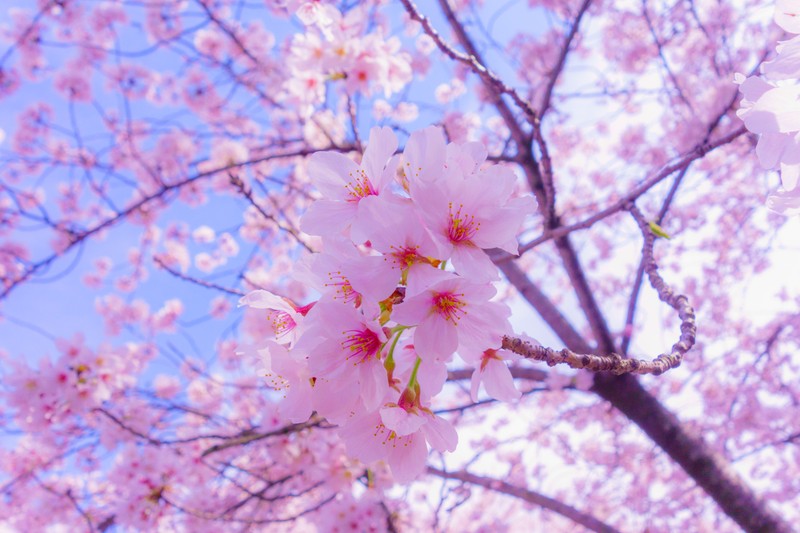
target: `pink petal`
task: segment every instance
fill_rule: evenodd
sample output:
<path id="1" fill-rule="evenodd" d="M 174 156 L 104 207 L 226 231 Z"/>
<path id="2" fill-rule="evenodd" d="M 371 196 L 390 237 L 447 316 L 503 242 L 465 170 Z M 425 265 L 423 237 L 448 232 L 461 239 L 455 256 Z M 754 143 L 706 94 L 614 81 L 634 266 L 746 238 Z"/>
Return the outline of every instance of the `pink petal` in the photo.
<path id="1" fill-rule="evenodd" d="M 342 424 L 351 418 L 354 409 L 359 398 L 359 391 L 357 387 L 350 385 L 345 387 L 341 382 L 334 380 L 328 381 L 319 378 L 312 389 L 313 393 L 313 404 L 316 411 L 322 416 L 332 423 L 337 424 Z"/>
<path id="2" fill-rule="evenodd" d="M 324 199 L 315 201 L 304 214 L 300 222 L 300 227 L 302 231 L 311 235 L 329 235 L 342 232 L 350 225 L 356 214 L 357 207 L 356 203 L 325 200 Z"/>
<path id="3" fill-rule="evenodd" d="M 796 0 L 776 0 L 774 19 L 776 24 L 789 33 L 800 34 L 800 6 Z"/>
<path id="4" fill-rule="evenodd" d="M 792 192 L 796 189 L 800 175 L 800 164 L 795 164 L 791 165 L 781 163 L 781 180 L 784 191 Z"/>
<path id="5" fill-rule="evenodd" d="M 405 437 L 398 437 L 392 445 L 391 451 L 389 457 L 389 463 L 393 476 L 398 483 L 406 484 L 411 482 L 425 471 L 428 452 L 424 437 L 419 434 L 416 434 Z"/>
<path id="6" fill-rule="evenodd" d="M 308 174 L 314 184 L 326 198 L 333 200 L 344 200 L 349 196 L 344 185 L 350 182 L 352 176 L 358 172 L 359 166 L 351 159 L 339 153 L 327 151 L 314 153 L 309 159 Z"/>
<path id="7" fill-rule="evenodd" d="M 422 361 L 418 375 L 418 379 L 421 389 L 423 401 L 428 400 L 439 393 L 442 389 L 447 379 L 447 368 L 444 361 L 427 359 Z"/>
<path id="8" fill-rule="evenodd" d="M 453 247 L 452 256 L 453 266 L 460 275 L 475 282 L 486 281 L 500 280 L 499 271 L 487 254 L 482 249 L 470 244 L 461 244 Z"/>
<path id="9" fill-rule="evenodd" d="M 781 156 L 787 144 L 790 140 L 789 134 L 777 133 L 765 133 L 759 138 L 756 151 L 761 166 L 768 169 L 774 168 L 779 162 Z"/>
<path id="10" fill-rule="evenodd" d="M 285 299 L 269 291 L 263 290 L 254 290 L 242 297 L 239 301 L 239 306 L 248 306 L 257 309 L 269 309 L 283 311 L 294 314 L 295 310 Z"/>
<path id="11" fill-rule="evenodd" d="M 446 321 L 437 317 L 431 317 L 418 326 L 415 332 L 414 339 L 415 348 L 418 354 L 423 360 L 432 359 L 447 359 L 451 356 L 458 346 L 458 338 L 457 327 Z"/>
<path id="12" fill-rule="evenodd" d="M 434 267 L 428 263 L 417 263 L 409 267 L 407 275 L 406 297 L 414 296 L 429 288 L 434 283 L 440 280 L 440 273 L 445 272 L 440 269 Z"/>
<path id="13" fill-rule="evenodd" d="M 400 436 L 405 436 L 417 432 L 426 421 L 422 416 L 410 413 L 398 406 L 380 408 L 380 413 L 381 419 L 386 427 L 394 431 Z"/>
<path id="14" fill-rule="evenodd" d="M 301 423 L 306 421 L 311 415 L 313 411 L 311 401 L 310 387 L 304 387 L 298 383 L 289 387 L 286 397 L 278 404 L 279 413 L 293 423 Z"/>
<path id="15" fill-rule="evenodd" d="M 483 381 L 487 394 L 491 397 L 501 401 L 510 402 L 518 400 L 521 396 L 520 391 L 515 388 L 512 375 L 505 363 L 499 360 L 491 359 L 487 364 L 484 370 L 484 377 Z"/>
<path id="16" fill-rule="evenodd" d="M 431 309 L 431 297 L 429 293 L 424 293 L 406 299 L 400 304 L 394 307 L 392 313 L 392 319 L 399 324 L 407 326 L 414 326 L 420 324 L 428 315 Z"/>
<path id="17" fill-rule="evenodd" d="M 479 368 L 475 368 L 471 378 L 470 392 L 470 396 L 473 402 L 478 402 L 478 395 L 481 382 L 482 382 L 483 374 Z"/>
<path id="18" fill-rule="evenodd" d="M 778 45 L 777 49 L 779 53 L 778 57 L 771 61 L 763 63 L 762 71 L 767 78 L 773 80 L 795 79 L 800 77 L 800 35 L 788 41 L 783 42 Z"/>
<path id="19" fill-rule="evenodd" d="M 349 275 L 351 268 L 356 268 L 348 277 L 353 289 L 368 299 L 377 302 L 384 300 L 396 289 L 400 281 L 401 272 L 393 267 L 391 263 L 379 256 L 366 256 L 345 264 Z"/>
<path id="20" fill-rule="evenodd" d="M 445 163 L 446 142 L 441 128 L 431 126 L 411 134 L 404 151 L 405 162 L 403 168 L 409 181 L 413 183 L 421 181 L 435 181 L 440 175 Z"/>
<path id="21" fill-rule="evenodd" d="M 441 417 L 438 416 L 428 417 L 428 423 L 422 427 L 422 431 L 431 447 L 441 452 L 451 452 L 456 449 L 458 442 L 458 436 L 456 431 L 450 423 Z"/>
<path id="22" fill-rule="evenodd" d="M 531 196 L 510 199 L 502 208 L 495 211 L 491 217 L 485 218 L 481 221 L 481 227 L 473 239 L 474 243 L 479 247 L 486 249 L 493 248 L 500 248 L 512 254 L 516 254 L 518 249 L 518 243 L 516 235 L 526 217 L 533 213 L 535 209 L 535 203 Z"/>
<path id="23" fill-rule="evenodd" d="M 389 389 L 388 384 L 388 377 L 385 368 L 380 360 L 372 360 L 359 365 L 359 370 L 360 392 L 362 401 L 367 411 L 374 411 L 380 406 Z"/>
<path id="24" fill-rule="evenodd" d="M 383 170 L 390 158 L 393 156 L 398 144 L 397 138 L 392 130 L 387 127 L 373 127 L 370 132 L 368 144 L 362 162 L 362 166 L 371 182 L 380 190 L 389 183 L 384 183 L 384 177 Z"/>
<path id="25" fill-rule="evenodd" d="M 349 455 L 367 464 L 386 458 L 388 451 L 384 441 L 389 436 L 389 430 L 384 427 L 377 413 L 354 417 L 345 425 L 341 428 L 340 433 L 345 443 Z"/>
<path id="26" fill-rule="evenodd" d="M 780 214 L 787 216 L 791 216 L 800 214 L 800 189 L 795 189 L 794 191 L 788 192 L 780 188 L 777 193 L 768 197 L 766 206 L 770 209 Z"/>
<path id="27" fill-rule="evenodd" d="M 740 85 L 739 90 L 743 95 L 744 99 L 753 102 L 759 99 L 766 92 L 775 88 L 775 85 L 771 84 L 760 78 L 755 76 L 752 76 L 745 79 Z"/>
<path id="28" fill-rule="evenodd" d="M 746 127 L 751 131 L 755 133 L 793 132 L 800 131 L 800 102 L 798 102 L 798 92 L 800 88 L 793 86 L 775 88 L 766 92 L 755 102 L 749 112 L 743 117 Z"/>

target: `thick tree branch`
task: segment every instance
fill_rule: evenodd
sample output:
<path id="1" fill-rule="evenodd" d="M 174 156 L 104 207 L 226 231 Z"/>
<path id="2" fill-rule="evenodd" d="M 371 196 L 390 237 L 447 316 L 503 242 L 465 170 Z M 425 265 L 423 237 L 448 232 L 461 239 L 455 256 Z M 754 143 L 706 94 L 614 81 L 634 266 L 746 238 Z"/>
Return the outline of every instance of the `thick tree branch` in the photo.
<path id="1" fill-rule="evenodd" d="M 616 375 L 608 373 L 597 373 L 594 379 L 593 391 L 606 400 L 637 425 L 716 501 L 723 511 L 747 531 L 787 533 L 792 529 L 760 499 L 723 458 L 713 451 L 699 435 L 691 434 L 681 423 L 674 414 L 669 411 L 630 374 Z M 584 339 L 577 333 L 549 300 L 512 261 L 499 265 L 510 281 L 515 284 L 524 298 L 531 304 L 570 350 L 581 353 L 590 353 L 591 349 Z"/>
<path id="2" fill-rule="evenodd" d="M 666 410 L 660 402 L 644 390 L 635 378 L 629 375 L 616 376 L 602 373 L 595 376 L 595 390 L 638 425 L 697 481 L 737 523 L 750 530 L 789 531 L 788 526 L 769 510 L 727 465 L 698 437 L 690 436 L 673 414 Z M 573 247 L 566 234 L 555 238 L 557 248 L 601 352 L 609 353 L 615 350 L 610 333 L 586 280 Z M 519 289 L 572 351 L 585 353 L 593 351 L 542 293 L 529 283 Z M 540 170 L 531 150 L 520 148 L 520 163 L 543 212 L 546 231 L 557 229 L 560 225 L 558 217 L 547 209 L 547 198 L 553 195 L 546 193 Z M 510 114 L 503 114 L 502 110 L 506 105 L 501 99 L 502 92 L 493 91 L 493 80 L 484 74 L 481 78 L 494 97 L 496 105 L 516 141 L 515 132 L 521 131 L 518 124 L 508 123 L 515 118 Z M 463 40 L 467 35 L 457 22 L 445 0 L 439 0 L 455 31 Z M 409 14 L 429 31 L 431 25 L 424 23 L 410 0 L 402 0 Z M 477 74 L 487 69 L 472 55 L 467 61 L 476 61 L 481 68 L 472 67 Z M 703 156 L 707 151 L 705 146 L 690 156 L 692 160 Z M 534 134 L 538 131 L 539 117 L 534 114 Z M 734 138 L 742 135 L 744 131 L 738 131 L 730 135 Z M 677 170 L 673 169 L 659 178 L 659 181 Z M 462 39 L 462 44 L 470 54 L 469 41 L 465 45 Z M 617 394 L 620 389 L 626 389 L 626 395 Z M 500 265 L 504 271 L 513 269 Z M 436 42 L 442 48 L 441 39 Z M 532 115 L 525 113 L 529 121 Z M 626 199 L 623 206 L 631 201 Z"/>
<path id="3" fill-rule="evenodd" d="M 721 509 L 746 531 L 753 532 L 788 533 L 794 529 L 768 507 L 767 503 L 756 495 L 734 470 L 726 460 L 710 448 L 700 435 L 690 433 L 673 414 L 666 409 L 657 399 L 644 389 L 635 377 L 629 374 L 618 376 L 602 373 L 595 376 L 594 390 L 637 425 L 694 479 L 697 484 L 718 503 Z"/>
<path id="4" fill-rule="evenodd" d="M 598 533 L 613 533 L 618 531 L 591 515 L 580 511 L 559 501 L 526 488 L 520 487 L 501 480 L 476 475 L 465 471 L 453 472 L 448 472 L 429 466 L 428 473 L 445 479 L 457 480 L 500 493 L 512 496 L 524 501 L 554 512 L 578 524 Z"/>

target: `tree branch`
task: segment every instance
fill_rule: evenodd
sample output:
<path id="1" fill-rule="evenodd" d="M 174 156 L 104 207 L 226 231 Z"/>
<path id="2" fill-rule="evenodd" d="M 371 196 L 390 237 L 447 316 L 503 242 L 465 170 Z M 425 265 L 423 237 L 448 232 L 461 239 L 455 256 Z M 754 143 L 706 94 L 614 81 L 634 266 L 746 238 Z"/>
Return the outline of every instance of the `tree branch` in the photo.
<path id="1" fill-rule="evenodd" d="M 193 277 L 182 273 L 172 268 L 163 262 L 163 260 L 156 256 L 152 259 L 157 265 L 165 270 L 172 275 L 180 279 L 200 286 L 206 288 L 219 291 L 228 294 L 236 296 L 243 296 L 245 292 L 225 287 L 212 282 Z"/>
<path id="2" fill-rule="evenodd" d="M 634 217 L 643 235 L 644 242 L 642 252 L 644 271 L 647 275 L 651 285 L 657 292 L 660 299 L 675 309 L 681 321 L 680 329 L 681 333 L 679 340 L 672 347 L 670 352 L 661 354 L 651 361 L 629 359 L 617 353 L 611 353 L 607 355 L 596 355 L 588 353 L 579 354 L 567 349 L 557 350 L 535 345 L 517 338 L 504 337 L 502 347 L 530 359 L 545 361 L 550 367 L 563 363 L 575 369 L 584 369 L 597 372 L 611 372 L 618 375 L 629 373 L 658 375 L 681 364 L 683 357 L 694 345 L 696 336 L 695 314 L 686 297 L 675 293 L 658 274 L 653 252 L 655 237 L 643 215 L 633 204 L 627 207 Z"/>
<path id="3" fill-rule="evenodd" d="M 160 200 L 168 193 L 219 173 L 265 161 L 287 158 L 301 157 L 313 154 L 319 150 L 303 148 L 297 150 L 271 154 L 255 158 L 245 162 L 232 164 L 227 166 L 198 173 L 177 182 L 168 185 L 164 185 L 155 192 L 136 200 L 127 207 L 104 220 L 87 229 L 77 232 L 72 232 L 72 237 L 69 243 L 62 249 L 31 265 L 13 279 L 2 280 L 4 285 L 0 291 L 0 300 L 5 299 L 11 292 L 15 288 L 49 266 L 59 258 L 87 239 L 106 229 L 114 226 L 141 210 L 147 209 L 151 204 Z M 331 149 L 344 152 L 349 151 L 347 147 L 331 147 Z"/>
<path id="4" fill-rule="evenodd" d="M 246 445 L 256 441 L 265 439 L 271 437 L 285 435 L 301 431 L 309 428 L 321 426 L 323 420 L 313 417 L 306 422 L 297 424 L 292 424 L 276 430 L 263 433 L 254 433 L 243 435 L 225 442 L 211 446 L 202 452 L 201 457 L 205 457 L 223 450 L 233 447 Z"/>
<path id="5" fill-rule="evenodd" d="M 566 63 L 566 60 L 569 53 L 570 47 L 578 33 L 579 26 L 581 21 L 592 1 L 593 0 L 584 0 L 575 17 L 561 49 L 555 66 L 550 73 L 539 112 L 539 116 L 544 116 L 550 106 L 553 91 L 556 83 Z"/>
<path id="6" fill-rule="evenodd" d="M 633 189 L 619 200 L 584 220 L 568 225 L 545 229 L 541 236 L 519 247 L 519 253 L 522 254 L 550 240 L 565 236 L 577 230 L 589 228 L 597 222 L 614 214 L 624 210 L 627 205 L 634 201 L 673 173 L 683 171 L 694 161 L 701 158 L 715 149 L 728 144 L 747 133 L 746 128 L 741 127 L 714 141 L 705 142 L 700 144 L 673 164 L 665 167 Z M 514 255 L 496 255 L 495 262 L 513 259 Z"/>
<path id="7" fill-rule="evenodd" d="M 447 472 L 428 465 L 427 473 L 446 479 L 457 480 L 484 488 L 496 492 L 512 496 L 524 501 L 554 512 L 578 524 L 598 533 L 617 533 L 616 529 L 606 524 L 593 516 L 576 509 L 559 501 L 531 490 L 496 479 L 472 474 L 466 471 L 452 472 Z"/>
<path id="8" fill-rule="evenodd" d="M 691 434 L 673 414 L 669 411 L 630 374 L 616 375 L 602 372 L 595 375 L 592 390 L 607 401 L 638 426 L 682 468 L 710 496 L 714 499 L 723 511 L 747 531 L 766 531 L 780 533 L 789 533 L 792 529 L 753 492 L 723 458 L 713 451 L 699 435 Z M 530 280 L 514 262 L 509 261 L 498 265 L 512 283 L 566 345 L 571 350 L 581 353 L 591 353 L 591 347 L 569 323 L 547 297 Z"/>

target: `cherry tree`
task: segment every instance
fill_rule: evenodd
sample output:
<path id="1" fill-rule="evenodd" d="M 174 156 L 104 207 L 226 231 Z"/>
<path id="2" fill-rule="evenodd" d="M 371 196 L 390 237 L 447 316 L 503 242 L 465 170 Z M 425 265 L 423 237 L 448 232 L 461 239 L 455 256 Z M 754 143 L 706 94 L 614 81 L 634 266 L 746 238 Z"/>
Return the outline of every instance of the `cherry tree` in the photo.
<path id="1" fill-rule="evenodd" d="M 471 0 L 334 2 L 293 0 L 10 0 L 0 18 L 0 329 L 2 446 L 0 450 L 0 524 L 16 531 L 152 531 L 450 531 L 789 531 L 800 518 L 798 299 L 795 265 L 800 161 L 797 95 L 800 0 L 485 1 Z"/>

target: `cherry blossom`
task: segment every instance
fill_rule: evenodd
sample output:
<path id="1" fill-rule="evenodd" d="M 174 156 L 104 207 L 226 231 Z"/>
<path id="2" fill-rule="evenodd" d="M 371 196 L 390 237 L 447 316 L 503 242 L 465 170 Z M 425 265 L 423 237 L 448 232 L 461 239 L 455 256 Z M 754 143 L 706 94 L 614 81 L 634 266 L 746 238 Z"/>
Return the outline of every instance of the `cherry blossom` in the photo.
<path id="1" fill-rule="evenodd" d="M 326 0 L 88 2 L 37 0 L 0 7 L 0 230 L 0 493 L 0 531 L 494 531 L 515 530 L 791 531 L 798 520 L 797 400 L 798 350 L 796 218 L 778 216 L 800 213 L 798 1 L 591 2 L 586 0 L 337 2 Z"/>
<path id="2" fill-rule="evenodd" d="M 471 383 L 471 396 L 474 402 L 478 400 L 479 385 L 483 384 L 488 395 L 500 401 L 511 401 L 518 400 L 522 394 L 514 387 L 513 378 L 505 362 L 507 360 L 517 360 L 518 356 L 505 350 L 488 349 L 484 351 L 479 365 L 473 373 Z"/>
<path id="3" fill-rule="evenodd" d="M 309 174 L 325 197 L 313 204 L 303 218 L 303 231 L 319 235 L 333 231 L 347 231 L 358 245 L 366 239 L 366 230 L 369 222 L 364 215 L 365 205 L 387 189 L 395 172 L 396 162 L 392 165 L 389 161 L 397 146 L 397 138 L 388 128 L 374 129 L 370 136 L 370 141 L 360 166 L 341 154 L 324 152 L 312 156 L 309 165 Z"/>
<path id="4" fill-rule="evenodd" d="M 415 348 L 422 358 L 442 359 L 446 360 L 460 345 L 462 357 L 470 357 L 475 350 L 482 352 L 479 347 L 496 345 L 504 333 L 509 330 L 507 319 L 507 308 L 498 303 L 490 302 L 496 291 L 491 285 L 474 283 L 448 273 L 442 273 L 438 279 L 418 294 L 410 297 L 394 308 L 393 318 L 401 324 L 408 326 L 415 326 L 414 341 Z"/>

